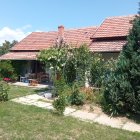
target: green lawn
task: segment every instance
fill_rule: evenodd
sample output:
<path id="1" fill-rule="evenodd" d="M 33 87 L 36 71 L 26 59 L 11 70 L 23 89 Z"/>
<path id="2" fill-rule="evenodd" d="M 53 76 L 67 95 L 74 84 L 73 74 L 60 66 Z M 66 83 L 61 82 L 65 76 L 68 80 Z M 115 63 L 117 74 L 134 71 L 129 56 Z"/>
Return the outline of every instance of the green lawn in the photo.
<path id="1" fill-rule="evenodd" d="M 71 140 L 75 139 L 86 140 L 140 140 L 140 133 L 134 133 L 127 131 L 117 129 L 113 129 L 113 128 L 101 125 L 95 123 L 91 123 L 85 122 L 75 119 L 71 117 L 66 117 L 58 116 L 46 110 L 33 106 L 29 106 L 23 105 L 9 101 L 4 103 L 0 103 L 0 140 L 61 140 L 65 140 L 69 139 Z M 21 96 L 29 94 L 36 93 L 37 92 L 33 89 L 26 88 L 20 87 L 12 87 L 10 91 L 10 98 Z"/>
<path id="2" fill-rule="evenodd" d="M 34 94 L 40 91 L 40 92 L 46 90 L 44 89 L 38 89 L 26 87 L 12 86 L 10 86 L 9 100 L 15 98 L 28 95 L 33 94 Z"/>

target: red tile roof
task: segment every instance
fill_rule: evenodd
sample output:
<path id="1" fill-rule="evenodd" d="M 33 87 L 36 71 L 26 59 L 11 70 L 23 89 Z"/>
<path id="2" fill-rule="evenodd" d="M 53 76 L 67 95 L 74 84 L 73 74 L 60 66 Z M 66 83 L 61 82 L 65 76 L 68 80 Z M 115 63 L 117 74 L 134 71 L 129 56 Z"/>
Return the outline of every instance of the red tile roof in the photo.
<path id="1" fill-rule="evenodd" d="M 97 38 L 114 37 L 127 36 L 130 28 L 132 27 L 132 24 L 129 22 L 134 19 L 135 16 L 133 15 L 129 16 L 125 16 L 115 17 L 106 18 L 103 22 L 98 28 L 94 34 L 93 34 L 92 38 Z"/>
<path id="2" fill-rule="evenodd" d="M 95 52 L 120 52 L 118 51 L 122 50 L 123 45 L 125 45 L 126 41 L 124 40 L 114 40 L 112 41 L 99 41 L 93 42 L 90 46 L 90 51 Z"/>
<path id="3" fill-rule="evenodd" d="M 36 58 L 37 52 L 10 52 L 6 54 L 5 54 L 0 57 L 0 60 L 36 60 Z"/>
<path id="4" fill-rule="evenodd" d="M 96 52 L 119 52 L 122 48 L 125 43 L 126 43 L 126 39 L 122 39 L 125 38 L 128 34 L 129 29 L 133 26 L 129 22 L 134 19 L 134 16 L 122 16 L 120 17 L 116 17 L 106 18 L 102 24 L 97 28 L 98 27 L 90 27 L 78 29 L 64 30 L 63 38 L 66 43 L 71 45 L 78 46 L 81 44 L 85 43 L 90 46 L 89 47 L 91 51 Z M 58 32 L 56 31 L 52 31 L 50 32 L 34 32 L 29 35 L 12 48 L 10 52 L 0 57 L 0 59 L 5 60 L 3 59 L 20 60 L 35 60 L 37 52 L 31 52 L 34 51 L 39 51 L 43 49 L 47 49 L 49 47 L 53 46 L 56 42 L 58 38 Z M 29 52 L 24 52 L 24 51 L 28 51 Z M 92 42 L 91 38 L 93 38 Z"/>
<path id="5" fill-rule="evenodd" d="M 55 44 L 58 37 L 58 33 L 57 31 L 54 31 L 50 32 L 34 32 L 29 35 L 21 41 L 10 50 L 40 50 L 45 49 L 49 47 L 54 45 Z M 87 45 L 91 42 L 90 38 L 93 34 L 95 31 L 97 27 L 88 27 L 86 28 L 77 29 L 65 30 L 64 33 L 64 42 L 66 42 L 68 44 L 75 45 L 79 45 L 83 43 L 86 43 Z"/>
<path id="6" fill-rule="evenodd" d="M 132 28 L 132 24 L 130 22 L 136 17 L 133 15 L 129 16 L 124 16 L 116 17 L 106 18 L 103 22 L 98 28 L 95 32 L 93 36 L 92 37 L 93 40 L 90 46 L 89 47 L 91 51 L 96 52 L 114 52 L 118 51 L 118 52 L 122 50 L 122 48 L 126 42 L 126 39 L 125 39 L 128 34 L 130 29 Z"/>

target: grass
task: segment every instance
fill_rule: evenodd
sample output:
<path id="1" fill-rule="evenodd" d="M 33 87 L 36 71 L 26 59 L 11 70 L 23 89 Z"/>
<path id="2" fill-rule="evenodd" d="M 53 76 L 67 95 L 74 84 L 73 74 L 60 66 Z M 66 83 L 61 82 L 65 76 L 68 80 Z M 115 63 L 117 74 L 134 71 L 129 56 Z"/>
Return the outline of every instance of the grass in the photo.
<path id="1" fill-rule="evenodd" d="M 14 86 L 10 86 L 9 96 L 9 100 L 13 98 L 15 98 L 28 95 L 33 94 L 37 93 L 36 92 L 36 90 L 32 88 L 24 87 Z"/>
<path id="2" fill-rule="evenodd" d="M 59 140 L 57 139 L 66 140 L 76 140 L 74 139 L 81 140 L 134 140 L 139 140 L 140 136 L 140 133 L 135 133 L 118 129 L 116 129 L 94 123 L 90 123 L 81 121 L 77 119 L 70 117 L 58 116 L 44 109 L 39 108 L 34 106 L 29 106 L 23 105 L 9 101 L 7 102 L 0 103 L 0 140 L 47 140 Z M 10 92 L 10 99 L 16 97 L 17 97 L 29 94 L 36 93 L 36 90 L 27 88 L 19 87 L 12 86 Z"/>
<path id="3" fill-rule="evenodd" d="M 9 98 L 9 100 L 15 98 L 24 96 L 32 94 L 35 94 L 40 92 L 44 92 L 45 90 L 49 90 L 47 88 L 39 89 L 32 88 L 28 87 L 16 86 L 10 85 Z"/>

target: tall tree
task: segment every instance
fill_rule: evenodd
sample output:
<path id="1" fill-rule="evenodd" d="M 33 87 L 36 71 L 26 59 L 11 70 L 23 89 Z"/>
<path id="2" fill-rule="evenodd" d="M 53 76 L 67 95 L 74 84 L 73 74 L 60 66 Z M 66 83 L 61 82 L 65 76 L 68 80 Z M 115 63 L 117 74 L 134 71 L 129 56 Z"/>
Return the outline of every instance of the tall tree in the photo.
<path id="1" fill-rule="evenodd" d="M 138 13 L 140 16 L 140 3 L 139 1 L 139 6 Z"/>
<path id="2" fill-rule="evenodd" d="M 105 99 L 108 104 L 108 110 L 109 110 L 114 114 L 120 113 L 124 113 L 131 112 L 140 113 L 140 16 L 136 16 L 136 17 L 132 23 L 133 23 L 133 26 L 129 33 L 128 37 L 127 38 L 127 42 L 122 51 L 118 59 L 115 70 L 113 73 L 111 73 L 107 83 L 106 86 L 104 94 Z"/>
<path id="3" fill-rule="evenodd" d="M 0 56 L 8 52 L 10 48 L 12 48 L 15 44 L 19 43 L 15 40 L 13 40 L 12 43 L 8 41 L 4 40 L 6 41 L 1 45 L 3 46 L 0 46 Z"/>

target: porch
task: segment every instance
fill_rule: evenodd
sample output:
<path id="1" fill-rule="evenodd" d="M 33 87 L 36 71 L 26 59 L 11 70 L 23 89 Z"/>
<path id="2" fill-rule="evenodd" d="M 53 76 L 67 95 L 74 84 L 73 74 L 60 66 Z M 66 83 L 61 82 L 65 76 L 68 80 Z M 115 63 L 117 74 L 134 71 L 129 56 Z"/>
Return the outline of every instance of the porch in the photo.
<path id="1" fill-rule="evenodd" d="M 28 83 L 30 82 L 31 84 L 33 83 L 34 85 L 39 84 L 49 84 L 51 83 L 50 78 L 50 74 L 51 74 L 49 70 L 47 69 L 45 69 L 44 65 L 37 61 L 37 57 L 38 51 L 11 51 L 6 54 L 5 54 L 0 57 L 0 61 L 9 60 L 11 61 L 13 66 L 15 69 L 16 73 L 18 76 L 17 82 Z"/>
<path id="2" fill-rule="evenodd" d="M 18 81 L 23 83 L 27 83 L 31 86 L 36 86 L 38 84 L 49 84 L 51 83 L 50 76 L 50 71 L 45 69 L 43 63 L 42 65 L 39 61 L 35 60 L 25 60 L 27 61 L 23 60 L 25 61 L 20 60 L 20 61 L 15 62 L 17 63 L 21 63 L 20 67 L 21 67 L 20 69 Z"/>

